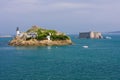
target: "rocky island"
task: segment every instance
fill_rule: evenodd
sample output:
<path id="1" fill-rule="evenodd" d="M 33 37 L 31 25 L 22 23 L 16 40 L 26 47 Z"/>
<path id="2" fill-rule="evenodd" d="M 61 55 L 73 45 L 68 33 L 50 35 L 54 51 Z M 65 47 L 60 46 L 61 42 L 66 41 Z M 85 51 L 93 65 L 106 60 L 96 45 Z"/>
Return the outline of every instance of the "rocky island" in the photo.
<path id="1" fill-rule="evenodd" d="M 22 34 L 19 30 L 19 28 L 17 28 L 16 33 L 16 35 L 13 40 L 10 41 L 9 45 L 14 46 L 55 46 L 53 45 L 59 46 L 64 45 L 68 45 L 72 44 L 72 42 L 69 36 L 68 36 L 63 33 L 59 32 L 55 30 L 49 30 L 41 28 L 37 26 L 31 26 L 33 27 L 29 29 L 25 32 L 22 32 Z"/>

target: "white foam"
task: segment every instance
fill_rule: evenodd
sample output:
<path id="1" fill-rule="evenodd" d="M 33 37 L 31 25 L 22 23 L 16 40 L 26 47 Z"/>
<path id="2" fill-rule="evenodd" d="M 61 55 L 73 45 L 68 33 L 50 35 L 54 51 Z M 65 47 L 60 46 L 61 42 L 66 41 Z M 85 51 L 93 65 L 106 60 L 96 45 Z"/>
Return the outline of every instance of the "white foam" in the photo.
<path id="1" fill-rule="evenodd" d="M 88 48 L 88 46 L 84 45 L 86 46 L 81 46 L 84 48 Z"/>
<path id="2" fill-rule="evenodd" d="M 111 37 L 107 36 L 106 35 L 106 39 L 113 39 Z"/>

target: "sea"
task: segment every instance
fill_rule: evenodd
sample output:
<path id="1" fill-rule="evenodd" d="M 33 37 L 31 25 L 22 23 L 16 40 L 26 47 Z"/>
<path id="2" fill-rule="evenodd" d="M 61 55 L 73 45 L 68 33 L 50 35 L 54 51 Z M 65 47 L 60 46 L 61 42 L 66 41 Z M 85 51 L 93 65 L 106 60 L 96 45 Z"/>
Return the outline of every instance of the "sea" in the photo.
<path id="1" fill-rule="evenodd" d="M 104 36 L 108 36 L 112 38 L 104 39 L 80 39 L 79 40 L 78 35 L 74 34 L 75 35 L 70 35 L 71 39 L 72 39 L 73 43 L 72 45 L 62 46 L 56 46 L 32 47 L 17 47 L 9 46 L 8 44 L 12 38 L 0 38 L 0 80 L 120 80 L 120 34 L 104 34 Z"/>

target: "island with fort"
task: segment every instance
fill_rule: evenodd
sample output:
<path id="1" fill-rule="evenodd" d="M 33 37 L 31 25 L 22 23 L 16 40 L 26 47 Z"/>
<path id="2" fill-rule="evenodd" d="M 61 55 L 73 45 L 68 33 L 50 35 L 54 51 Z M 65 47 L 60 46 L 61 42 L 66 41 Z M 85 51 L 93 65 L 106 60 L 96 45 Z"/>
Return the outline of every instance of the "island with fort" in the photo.
<path id="1" fill-rule="evenodd" d="M 52 30 L 44 29 L 40 27 L 36 26 L 31 26 L 33 27 L 29 29 L 25 32 L 21 32 L 19 31 L 19 27 L 17 27 L 16 32 L 16 36 L 13 38 L 14 39 L 9 42 L 9 45 L 14 46 L 56 46 L 67 45 L 71 45 L 72 43 L 71 39 L 70 38 L 70 37 L 63 33 L 59 32 L 55 30 Z"/>
<path id="2" fill-rule="evenodd" d="M 79 35 L 80 40 L 81 38 L 92 39 L 103 39 L 102 33 L 101 32 L 97 32 L 92 31 L 88 32 L 80 32 Z"/>

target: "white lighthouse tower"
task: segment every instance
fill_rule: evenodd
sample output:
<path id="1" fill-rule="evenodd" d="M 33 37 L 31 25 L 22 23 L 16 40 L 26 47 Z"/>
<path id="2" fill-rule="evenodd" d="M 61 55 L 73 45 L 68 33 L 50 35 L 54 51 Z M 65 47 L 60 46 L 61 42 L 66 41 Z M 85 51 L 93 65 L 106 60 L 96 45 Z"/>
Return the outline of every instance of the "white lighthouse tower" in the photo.
<path id="1" fill-rule="evenodd" d="M 18 28 L 17 26 L 16 32 L 16 36 L 20 36 L 19 26 Z"/>

